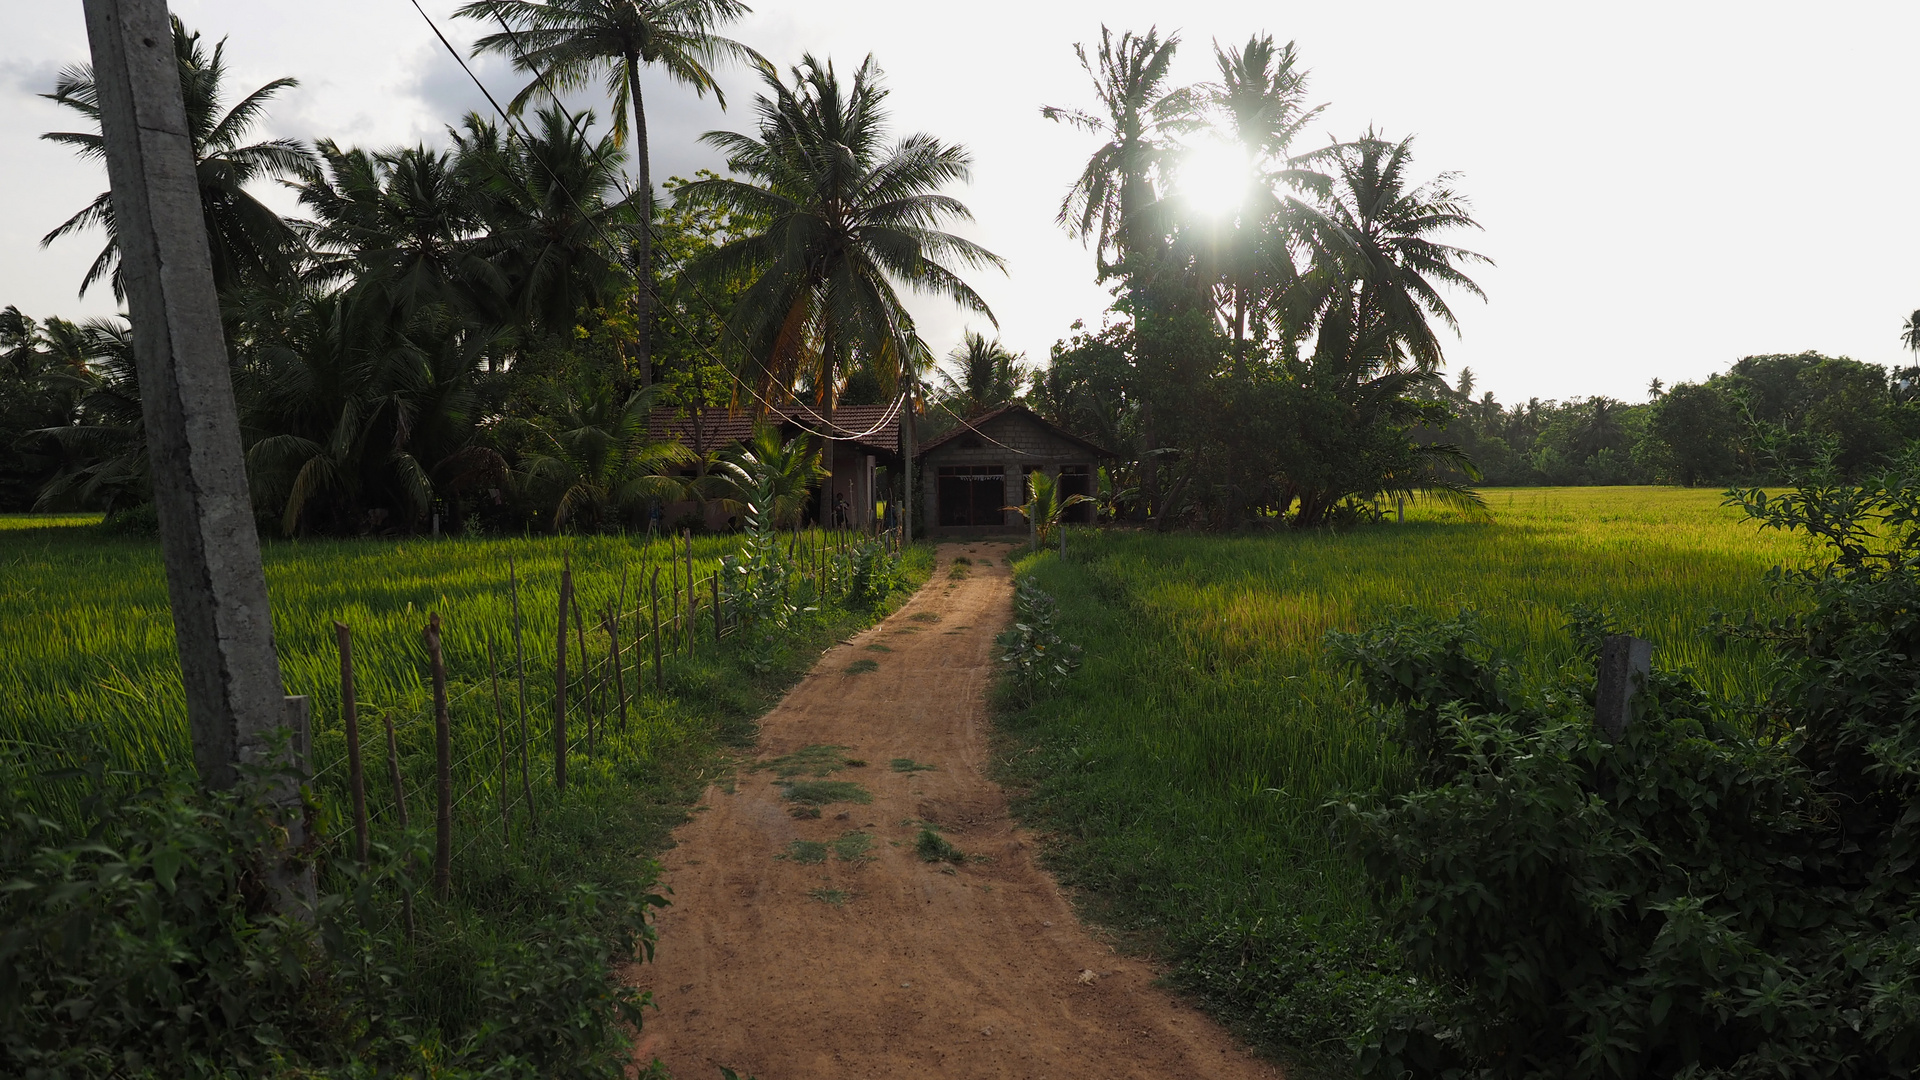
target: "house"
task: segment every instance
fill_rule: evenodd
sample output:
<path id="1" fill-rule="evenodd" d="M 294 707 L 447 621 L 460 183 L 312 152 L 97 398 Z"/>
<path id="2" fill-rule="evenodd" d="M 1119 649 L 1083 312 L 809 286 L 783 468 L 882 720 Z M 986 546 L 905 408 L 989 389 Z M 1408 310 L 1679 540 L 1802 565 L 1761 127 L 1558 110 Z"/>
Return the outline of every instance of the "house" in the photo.
<path id="1" fill-rule="evenodd" d="M 833 523 L 833 508 L 841 498 L 847 502 L 850 527 L 869 528 L 876 520 L 878 502 L 888 499 L 902 466 L 900 411 L 891 404 L 844 406 L 832 410 L 831 419 L 803 403 L 774 409 L 759 417 L 748 411 L 716 407 L 690 413 L 672 409 L 654 409 L 649 419 L 649 435 L 656 439 L 676 439 L 702 456 L 730 448 L 750 438 L 757 422 L 771 422 L 779 428 L 783 441 L 801 435 L 812 436 L 816 446 L 824 440 L 830 449 L 821 456 L 830 473 L 821 489 L 821 499 L 811 508 L 810 521 Z M 718 506 L 707 506 L 703 515 L 694 502 L 674 503 L 664 509 L 664 523 L 671 528 L 698 514 L 708 529 L 726 528 L 729 513 Z"/>
<path id="2" fill-rule="evenodd" d="M 1117 455 L 1049 422 L 1021 405 L 1007 405 L 964 421 L 958 427 L 926 443 L 916 455 L 916 479 L 923 497 L 924 522 L 930 535 L 1025 531 L 1024 516 L 1005 507 L 1027 500 L 1025 476 L 1037 470 L 1057 479 L 1060 495 L 1094 495 L 1097 465 Z M 1092 522 L 1094 507 L 1083 504 L 1066 512 L 1068 521 Z"/>

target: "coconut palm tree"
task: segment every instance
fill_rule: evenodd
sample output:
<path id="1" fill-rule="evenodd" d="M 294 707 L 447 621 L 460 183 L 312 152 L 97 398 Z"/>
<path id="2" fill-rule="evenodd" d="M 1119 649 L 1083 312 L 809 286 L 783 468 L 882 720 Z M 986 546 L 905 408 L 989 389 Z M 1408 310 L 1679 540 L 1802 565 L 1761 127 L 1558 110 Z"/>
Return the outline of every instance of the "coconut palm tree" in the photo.
<path id="1" fill-rule="evenodd" d="M 1060 495 L 1056 478 L 1042 471 L 1036 470 L 1027 475 L 1028 499 L 1024 504 L 1004 508 L 1020 512 L 1031 524 L 1037 545 L 1041 548 L 1047 547 L 1056 530 L 1065 520 L 1065 512 L 1078 505 L 1094 503 L 1095 499 L 1083 494 Z"/>
<path id="2" fill-rule="evenodd" d="M 758 133 L 709 132 L 703 140 L 728 153 L 730 168 L 745 179 L 707 178 L 680 187 L 679 199 L 718 207 L 766 227 L 705 254 L 688 269 L 695 280 L 750 279 L 727 319 L 728 335 L 745 347 L 748 380 L 762 396 L 804 383 L 824 409 L 832 410 L 839 381 L 858 360 L 891 381 L 925 364 L 928 354 L 898 293 L 898 285 L 939 296 L 992 319 L 987 303 L 962 279 L 959 267 L 1003 267 L 1000 257 L 942 228 L 947 222 L 972 220 L 967 207 L 939 189 L 970 176 L 969 152 L 923 133 L 888 141 L 881 72 L 869 56 L 847 87 L 829 64 L 807 55 L 793 71 L 792 87 L 770 69 L 763 74 L 768 92 L 757 97 Z"/>
<path id="3" fill-rule="evenodd" d="M 655 388 L 643 387 L 623 396 L 605 387 L 582 390 L 556 403 L 549 416 L 531 425 L 531 438 L 524 461 L 528 482 L 549 489 L 555 506 L 553 528 L 607 530 L 626 522 L 638 523 L 639 513 L 651 504 L 673 502 L 687 497 L 686 483 L 666 470 L 685 462 L 691 456 L 679 442 L 656 440 L 649 433 L 649 419 Z"/>
<path id="4" fill-rule="evenodd" d="M 1903 325 L 1902 342 L 1905 346 L 1920 355 L 1920 310 L 1916 310 L 1908 318 Z"/>
<path id="5" fill-rule="evenodd" d="M 498 128 L 472 115 L 454 141 L 462 169 L 472 184 L 488 234 L 477 249 L 501 269 L 510 310 L 503 318 L 563 335 L 571 333 L 583 308 L 605 306 L 631 282 L 617 252 L 608 250 L 607 240 L 639 243 L 648 233 L 644 226 L 644 202 L 638 194 L 622 194 L 618 171 L 625 157 L 610 138 L 592 139 L 592 113 L 570 119 L 556 106 L 539 110 L 530 139 L 503 138 Z M 643 318 L 636 321 L 634 358 L 642 386 L 650 383 Z"/>
<path id="6" fill-rule="evenodd" d="M 475 55 L 491 52 L 510 56 L 517 69 L 534 74 L 534 80 L 515 97 L 511 107 L 517 111 L 536 93 L 562 93 L 601 78 L 612 100 L 614 143 L 623 145 L 632 137 L 641 206 L 650 213 L 652 194 L 649 147 L 640 76 L 642 66 L 656 66 L 703 98 L 710 90 L 724 109 L 726 99 L 708 67 L 727 57 L 767 67 L 767 61 L 747 46 L 717 34 L 715 30 L 752 10 L 738 0 L 477 0 L 458 9 L 457 15 L 501 24 L 504 29 L 481 38 L 474 46 Z M 644 286 L 638 294 L 636 357 L 643 386 L 651 382 L 652 245 L 650 231 L 641 228 L 635 239 L 636 273 Z"/>
<path id="7" fill-rule="evenodd" d="M 770 527 L 799 527 L 809 502 L 811 489 L 828 474 L 822 463 L 822 453 L 805 434 L 783 441 L 778 428 L 765 422 L 756 424 L 752 438 L 724 455 L 723 467 L 709 477 L 711 491 L 744 512 L 749 502 L 755 502 Z"/>
<path id="8" fill-rule="evenodd" d="M 948 355 L 958 372 L 940 371 L 940 398 L 962 417 L 971 416 L 1010 401 L 1020 394 L 1028 377 L 1020 357 L 1007 351 L 998 340 L 990 341 L 978 332 L 968 331 L 961 344 Z"/>
<path id="9" fill-rule="evenodd" d="M 298 85 L 296 79 L 280 78 L 265 84 L 223 111 L 222 96 L 226 74 L 223 39 L 208 54 L 197 33 L 189 32 L 177 16 L 172 19 L 173 47 L 179 66 L 188 127 L 217 288 L 226 292 L 249 280 L 272 282 L 290 274 L 299 240 L 289 225 L 246 190 L 257 179 L 303 177 L 312 166 L 312 156 L 298 141 L 283 139 L 246 143 L 247 133 L 263 117 L 267 103 L 280 91 Z M 64 68 L 58 75 L 54 92 L 43 96 L 87 119 L 91 130 L 45 133 L 43 139 L 75 148 L 83 157 L 104 161 L 104 141 L 98 130 L 100 107 L 91 65 Z M 81 282 L 80 295 L 103 278 L 108 280 L 117 298 L 124 298 L 118 258 L 117 225 L 109 192 L 105 192 L 41 239 L 43 248 L 59 238 L 99 226 L 108 239 Z"/>
<path id="10" fill-rule="evenodd" d="M 1103 24 L 1096 59 L 1089 59 L 1084 45 L 1075 45 L 1076 55 L 1093 82 L 1101 113 L 1043 105 L 1042 116 L 1106 138 L 1060 205 L 1058 220 L 1073 236 L 1093 239 L 1100 280 L 1128 271 L 1133 250 L 1147 241 L 1141 227 L 1144 212 L 1156 201 L 1154 176 L 1169 148 L 1162 136 L 1191 119 L 1195 102 L 1191 90 L 1168 88 L 1169 69 L 1178 46 L 1177 34 L 1162 40 L 1154 27 L 1143 36 L 1124 31 L 1117 39 Z"/>
<path id="11" fill-rule="evenodd" d="M 1277 47 L 1271 35 L 1259 34 L 1235 50 L 1214 45 L 1219 81 L 1199 88 L 1202 106 L 1214 117 L 1220 136 L 1234 147 L 1247 175 L 1248 189 L 1240 210 L 1197 230 L 1205 269 L 1214 280 L 1238 359 L 1245 356 L 1250 313 L 1268 291 L 1290 287 L 1296 276 L 1290 249 L 1296 242 L 1297 219 L 1315 217 L 1311 209 L 1288 193 L 1325 193 L 1329 178 L 1296 162 L 1291 151 L 1294 140 L 1327 106 L 1306 106 L 1307 72 L 1299 66 L 1295 43 Z"/>
<path id="12" fill-rule="evenodd" d="M 1461 268 L 1463 264 L 1492 264 L 1485 256 L 1435 240 L 1435 235 L 1457 229 L 1478 229 L 1466 199 L 1453 188 L 1455 174 L 1445 173 L 1416 186 L 1410 178 L 1412 138 L 1391 143 L 1370 129 L 1362 138 L 1318 152 L 1310 159 L 1331 165 L 1332 188 L 1322 203 L 1325 225 L 1308 233 L 1315 248 L 1312 268 L 1288 291 L 1298 304 L 1295 326 L 1318 324 L 1317 362 L 1337 360 L 1359 376 L 1369 371 L 1395 370 L 1408 366 L 1420 372 L 1435 372 L 1443 362 L 1442 349 L 1428 319 L 1437 319 L 1458 332 L 1458 323 L 1438 287 L 1452 286 L 1484 299 L 1484 293 Z"/>

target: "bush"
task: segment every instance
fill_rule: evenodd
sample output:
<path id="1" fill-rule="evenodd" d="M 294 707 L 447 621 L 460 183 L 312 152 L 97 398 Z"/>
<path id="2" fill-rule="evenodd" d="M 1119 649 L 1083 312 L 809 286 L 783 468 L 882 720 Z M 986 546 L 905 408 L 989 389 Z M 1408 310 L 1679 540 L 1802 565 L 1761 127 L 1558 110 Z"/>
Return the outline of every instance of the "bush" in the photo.
<path id="1" fill-rule="evenodd" d="M 997 636 L 996 642 L 1002 649 L 1001 659 L 1009 665 L 1013 684 L 1029 703 L 1040 693 L 1055 688 L 1079 666 L 1080 646 L 1065 643 L 1054 628 L 1058 615 L 1056 601 L 1026 575 L 1016 580 L 1015 604 L 1016 616 L 1011 628 Z"/>
<path id="2" fill-rule="evenodd" d="M 1920 708 L 1920 463 L 1912 456 L 1888 473 L 1858 487 L 1813 475 L 1790 495 L 1730 494 L 1761 526 L 1804 532 L 1827 543 L 1831 560 L 1810 570 L 1774 570 L 1774 581 L 1809 601 L 1802 616 L 1724 625 L 1723 632 L 1767 643 L 1774 691 L 1757 709 L 1711 699 L 1681 672 L 1655 671 L 1624 737 L 1609 743 L 1592 724 L 1593 672 L 1582 663 L 1540 686 L 1522 688 L 1471 619 L 1421 620 L 1405 616 L 1365 634 L 1333 636 L 1332 647 L 1361 670 L 1373 701 L 1395 719 L 1394 735 L 1419 765 L 1416 789 L 1341 809 L 1407 959 L 1429 989 L 1386 1008 L 1360 1040 L 1362 1072 L 1378 1077 L 1912 1076 L 1920 1040 Z"/>

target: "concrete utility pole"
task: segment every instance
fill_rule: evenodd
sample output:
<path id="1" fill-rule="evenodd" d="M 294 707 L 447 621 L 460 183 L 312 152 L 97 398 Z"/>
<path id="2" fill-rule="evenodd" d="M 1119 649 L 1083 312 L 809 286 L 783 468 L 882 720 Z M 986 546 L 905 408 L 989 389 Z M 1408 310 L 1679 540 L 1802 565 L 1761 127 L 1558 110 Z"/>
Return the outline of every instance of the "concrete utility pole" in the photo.
<path id="1" fill-rule="evenodd" d="M 85 0 L 84 5 L 133 336 L 159 523 L 196 764 L 204 785 L 215 790 L 236 785 L 239 763 L 264 763 L 275 733 L 291 727 L 291 750 L 304 757 L 306 699 L 285 697 L 275 653 L 268 599 L 244 466 L 237 415 L 166 0 Z M 285 820 L 297 835 L 300 816 L 289 812 Z M 281 790 L 275 801 L 297 800 L 297 792 Z"/>

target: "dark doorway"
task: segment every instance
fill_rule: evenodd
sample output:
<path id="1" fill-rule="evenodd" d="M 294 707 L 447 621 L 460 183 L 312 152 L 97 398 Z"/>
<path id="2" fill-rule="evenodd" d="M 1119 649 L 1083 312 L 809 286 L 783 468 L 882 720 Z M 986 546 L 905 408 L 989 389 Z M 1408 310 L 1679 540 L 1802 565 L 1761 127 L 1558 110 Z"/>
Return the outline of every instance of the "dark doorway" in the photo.
<path id="1" fill-rule="evenodd" d="M 1061 465 L 1057 485 L 1057 496 L 1063 503 L 1068 496 L 1079 495 L 1090 498 L 1094 497 L 1094 479 L 1091 466 L 1083 465 Z M 1067 510 L 1064 515 L 1064 520 L 1070 523 L 1091 524 L 1094 520 L 1095 505 L 1082 502 Z"/>
<path id="2" fill-rule="evenodd" d="M 1000 526 L 1004 520 L 1003 508 L 1006 504 L 1004 471 L 997 465 L 974 466 L 940 466 L 938 474 L 939 525 L 944 527 L 973 526 Z"/>

